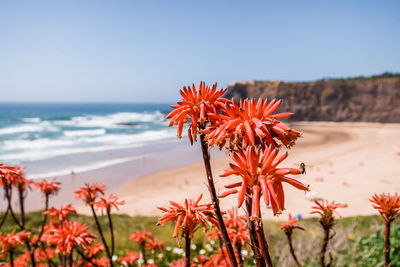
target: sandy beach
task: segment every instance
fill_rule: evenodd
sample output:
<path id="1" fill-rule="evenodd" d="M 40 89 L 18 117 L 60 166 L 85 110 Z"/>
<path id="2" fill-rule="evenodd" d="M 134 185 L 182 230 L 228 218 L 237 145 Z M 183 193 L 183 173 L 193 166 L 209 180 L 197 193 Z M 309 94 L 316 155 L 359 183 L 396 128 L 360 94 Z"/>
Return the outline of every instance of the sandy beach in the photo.
<path id="1" fill-rule="evenodd" d="M 310 191 L 306 194 L 293 188 L 289 185 L 285 185 L 286 203 L 286 210 L 278 219 L 286 219 L 287 213 L 300 214 L 304 217 L 309 217 L 310 208 L 312 204 L 312 199 L 321 198 L 343 203 L 348 203 L 349 207 L 339 212 L 344 216 L 375 214 L 367 199 L 374 193 L 389 192 L 400 192 L 400 124 L 362 123 L 303 122 L 291 126 L 302 132 L 303 136 L 294 148 L 290 149 L 288 158 L 281 166 L 293 167 L 300 162 L 306 163 L 306 174 L 301 176 L 300 181 L 310 185 Z M 210 201 L 205 181 L 205 174 L 202 161 L 158 171 L 129 181 L 113 192 L 127 202 L 119 212 L 131 215 L 161 215 L 156 207 L 168 205 L 169 200 L 181 202 L 185 197 L 197 197 L 201 192 L 204 196 L 203 201 Z M 223 191 L 223 185 L 235 181 L 240 181 L 239 177 L 222 178 L 218 177 L 229 162 L 229 158 L 225 156 L 219 156 L 211 159 L 218 193 Z M 236 205 L 237 197 L 233 195 L 221 200 L 222 208 L 227 209 Z M 273 219 L 272 212 L 262 204 L 262 210 L 264 218 Z M 172 154 L 169 160 L 175 160 Z"/>

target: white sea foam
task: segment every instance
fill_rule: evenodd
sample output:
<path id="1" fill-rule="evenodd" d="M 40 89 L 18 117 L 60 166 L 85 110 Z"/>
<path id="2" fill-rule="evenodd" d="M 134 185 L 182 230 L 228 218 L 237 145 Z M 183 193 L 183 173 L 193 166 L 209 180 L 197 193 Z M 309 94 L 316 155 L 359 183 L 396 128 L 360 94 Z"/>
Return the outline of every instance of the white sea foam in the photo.
<path id="1" fill-rule="evenodd" d="M 164 123 L 164 116 L 161 112 L 157 111 L 158 112 L 146 113 L 126 112 L 122 112 L 109 115 L 101 116 L 82 116 L 72 117 L 71 120 L 60 120 L 52 122 L 56 125 L 68 126 L 81 127 L 93 127 L 112 128 L 121 127 L 120 123 L 139 122 L 156 122 Z"/>
<path id="2" fill-rule="evenodd" d="M 47 122 L 44 123 L 36 124 L 25 124 L 14 126 L 4 128 L 0 129 L 0 135 L 13 134 L 19 133 L 34 132 L 48 131 L 52 132 L 57 131 L 59 129 L 51 125 Z"/>
<path id="3" fill-rule="evenodd" d="M 34 118 L 23 118 L 22 121 L 30 123 L 37 123 L 41 121 L 41 119 L 37 117 L 32 117 Z"/>
<path id="4" fill-rule="evenodd" d="M 99 135 L 103 135 L 107 132 L 106 131 L 105 129 L 94 129 L 90 130 L 82 130 L 68 131 L 64 131 L 63 133 L 64 135 L 69 137 L 82 136 L 88 136 Z"/>
<path id="5" fill-rule="evenodd" d="M 68 175 L 73 171 L 75 174 L 106 167 L 134 160 L 140 158 L 144 157 L 146 155 L 142 155 L 140 156 L 129 157 L 125 158 L 121 158 L 110 160 L 94 162 L 88 164 L 84 166 L 71 166 L 71 167 L 55 171 L 45 173 L 29 174 L 28 172 L 27 176 L 28 178 L 33 179 L 44 178 L 61 176 Z"/>
<path id="6" fill-rule="evenodd" d="M 173 138 L 175 135 L 175 129 L 164 129 L 166 130 L 154 131 L 148 131 L 137 134 L 115 134 L 92 136 L 72 136 L 64 137 L 64 139 L 49 139 L 45 138 L 33 140 L 7 140 L 3 142 L 2 148 L 2 152 L 7 152 L 0 155 L 0 159 L 3 161 L 30 161 L 41 160 L 59 156 L 82 153 L 97 152 L 116 149 L 136 147 L 145 145 L 155 141 Z"/>

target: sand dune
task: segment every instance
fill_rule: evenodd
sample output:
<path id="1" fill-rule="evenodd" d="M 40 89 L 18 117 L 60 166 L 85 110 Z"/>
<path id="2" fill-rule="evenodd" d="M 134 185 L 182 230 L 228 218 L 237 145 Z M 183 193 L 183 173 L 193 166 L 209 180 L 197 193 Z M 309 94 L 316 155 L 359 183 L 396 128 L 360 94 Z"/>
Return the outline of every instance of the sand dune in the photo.
<path id="1" fill-rule="evenodd" d="M 281 166 L 292 167 L 301 162 L 305 162 L 308 167 L 305 175 L 301 176 L 300 180 L 310 185 L 310 192 L 306 194 L 293 188 L 289 185 L 285 185 L 286 201 L 286 211 L 279 219 L 285 219 L 288 212 L 308 217 L 313 198 L 321 198 L 349 204 L 348 208 L 339 212 L 344 216 L 372 214 L 376 212 L 369 205 L 368 199 L 373 193 L 388 192 L 400 192 L 400 124 L 356 123 L 305 122 L 296 124 L 292 127 L 303 132 L 303 137 L 294 148 L 290 149 L 288 158 Z M 205 174 L 202 162 L 198 162 L 193 164 L 160 171 L 132 180 L 114 192 L 127 203 L 119 212 L 133 215 L 160 215 L 156 207 L 168 205 L 168 200 L 181 201 L 186 197 L 196 198 L 200 193 L 204 193 L 204 201 L 210 201 L 205 183 Z M 234 181 L 239 181 L 240 177 L 224 178 L 217 177 L 229 163 L 229 157 L 212 158 L 213 173 L 216 181 L 217 191 L 222 192 L 224 184 Z M 221 200 L 222 207 L 226 209 L 236 205 L 237 196 L 230 196 Z M 272 212 L 262 204 L 262 210 L 264 218 L 273 218 Z"/>

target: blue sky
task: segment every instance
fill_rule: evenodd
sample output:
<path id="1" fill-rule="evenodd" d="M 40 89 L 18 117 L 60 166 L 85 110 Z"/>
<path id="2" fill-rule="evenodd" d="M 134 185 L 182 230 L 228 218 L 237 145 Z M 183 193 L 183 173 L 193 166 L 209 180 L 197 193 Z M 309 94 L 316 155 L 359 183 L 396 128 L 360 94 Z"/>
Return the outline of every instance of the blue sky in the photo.
<path id="1" fill-rule="evenodd" d="M 204 80 L 208 83 L 218 82 L 221 87 L 234 80 L 311 80 L 326 77 L 338 77 L 377 74 L 385 71 L 400 72 L 400 1 L 185 1 L 91 1 L 87 0 L 53 1 L 22 1 L 3 1 L 0 5 L 0 83 L 1 101 L 66 102 L 175 102 L 178 97 L 178 90 L 183 85 Z"/>

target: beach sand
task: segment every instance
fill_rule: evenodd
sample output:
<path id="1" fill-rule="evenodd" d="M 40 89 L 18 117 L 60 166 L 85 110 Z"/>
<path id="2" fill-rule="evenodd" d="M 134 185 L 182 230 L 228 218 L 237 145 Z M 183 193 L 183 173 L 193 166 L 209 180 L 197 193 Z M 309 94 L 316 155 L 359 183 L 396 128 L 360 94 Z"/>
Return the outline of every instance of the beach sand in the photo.
<path id="1" fill-rule="evenodd" d="M 344 216 L 376 214 L 368 200 L 372 194 L 384 192 L 400 192 L 400 124 L 361 123 L 303 122 L 291 126 L 302 132 L 303 136 L 293 148 L 289 150 L 289 157 L 279 166 L 284 167 L 293 167 L 302 162 L 306 163 L 306 174 L 300 176 L 299 180 L 310 185 L 310 192 L 306 194 L 287 184 L 284 185 L 286 201 L 286 211 L 278 217 L 274 217 L 271 210 L 262 205 L 263 218 L 269 219 L 276 218 L 285 221 L 288 213 L 299 214 L 304 217 L 309 217 L 313 199 L 318 198 L 332 200 L 341 203 L 347 203 L 349 207 L 338 212 Z M 114 191 L 120 199 L 126 200 L 126 205 L 122 206 L 119 212 L 131 215 L 159 215 L 162 213 L 155 207 L 160 206 L 167 206 L 169 200 L 181 202 L 187 197 L 196 198 L 202 193 L 204 202 L 210 201 L 206 183 L 205 173 L 202 160 L 191 164 L 158 171 L 133 179 Z M 240 177 L 221 178 L 218 176 L 229 163 L 229 159 L 226 155 L 212 158 L 212 165 L 217 192 L 223 192 L 223 185 L 240 180 Z M 229 209 L 237 204 L 237 195 L 232 195 L 220 201 L 223 209 Z M 168 160 L 178 160 L 172 155 Z M 82 212 L 87 211 L 81 207 Z"/>

